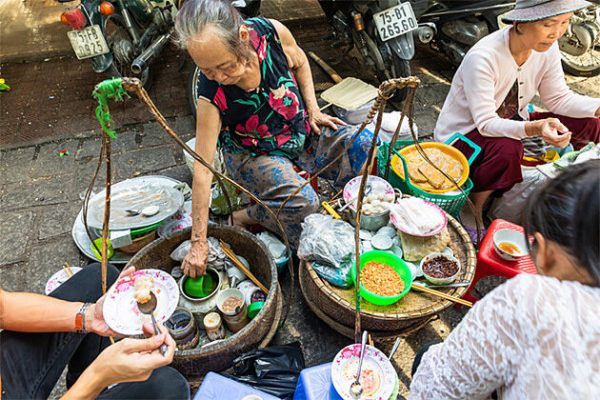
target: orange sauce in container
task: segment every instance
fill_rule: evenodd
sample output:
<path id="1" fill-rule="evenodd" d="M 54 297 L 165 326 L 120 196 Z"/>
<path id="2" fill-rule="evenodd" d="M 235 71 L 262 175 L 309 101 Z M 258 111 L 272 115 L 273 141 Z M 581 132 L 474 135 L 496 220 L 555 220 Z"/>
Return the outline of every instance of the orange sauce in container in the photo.
<path id="1" fill-rule="evenodd" d="M 517 256 L 521 254 L 521 250 L 518 246 L 511 242 L 502 242 L 498 244 L 499 249 L 511 255 L 513 255 Z"/>

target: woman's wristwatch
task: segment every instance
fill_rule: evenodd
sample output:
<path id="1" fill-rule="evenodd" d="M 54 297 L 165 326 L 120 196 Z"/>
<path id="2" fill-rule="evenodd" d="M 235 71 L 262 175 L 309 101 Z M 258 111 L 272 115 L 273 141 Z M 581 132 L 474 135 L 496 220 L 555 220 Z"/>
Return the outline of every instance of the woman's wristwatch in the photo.
<path id="1" fill-rule="evenodd" d="M 84 303 L 78 312 L 75 317 L 75 327 L 77 332 L 85 334 L 89 332 L 86 329 L 86 321 L 85 315 L 87 310 L 91 305 L 91 303 Z"/>

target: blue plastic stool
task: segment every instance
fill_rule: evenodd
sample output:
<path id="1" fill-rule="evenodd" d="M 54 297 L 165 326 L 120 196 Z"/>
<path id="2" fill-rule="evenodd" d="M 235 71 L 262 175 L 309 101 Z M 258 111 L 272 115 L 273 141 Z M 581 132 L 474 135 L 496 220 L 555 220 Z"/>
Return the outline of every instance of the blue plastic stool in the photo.
<path id="1" fill-rule="evenodd" d="M 280 400 L 279 398 L 253 388 L 252 387 L 241 383 L 213 372 L 209 372 L 204 379 L 200 387 L 194 396 L 193 400 L 221 400 L 225 399 L 230 400 L 240 400 L 247 396 L 254 395 L 263 400 Z"/>
<path id="2" fill-rule="evenodd" d="M 332 384 L 331 375 L 331 363 L 327 363 L 302 370 L 297 384 L 294 396 L 294 400 L 342 400 Z"/>

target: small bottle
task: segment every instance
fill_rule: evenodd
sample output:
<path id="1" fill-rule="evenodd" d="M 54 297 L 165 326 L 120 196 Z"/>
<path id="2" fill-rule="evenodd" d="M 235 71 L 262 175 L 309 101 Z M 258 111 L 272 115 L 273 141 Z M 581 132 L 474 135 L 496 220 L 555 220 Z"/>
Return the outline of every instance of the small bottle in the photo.
<path id="1" fill-rule="evenodd" d="M 217 340 L 224 339 L 225 335 L 225 331 L 222 323 L 221 316 L 216 312 L 211 312 L 206 314 L 203 320 L 205 329 L 208 337 L 211 341 Z"/>

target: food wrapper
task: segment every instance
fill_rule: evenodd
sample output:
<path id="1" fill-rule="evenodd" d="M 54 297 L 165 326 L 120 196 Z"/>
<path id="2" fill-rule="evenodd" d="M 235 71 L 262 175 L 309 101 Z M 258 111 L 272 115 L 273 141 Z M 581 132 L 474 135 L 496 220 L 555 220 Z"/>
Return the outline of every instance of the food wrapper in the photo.
<path id="1" fill-rule="evenodd" d="M 354 227 L 342 220 L 335 219 L 328 215 L 312 214 L 306 217 L 302 225 L 303 229 L 298 250 L 298 256 L 301 260 L 313 262 L 313 267 L 320 276 L 334 285 L 342 287 L 351 287 L 349 280 L 349 270 L 354 262 L 355 245 L 354 238 Z"/>

